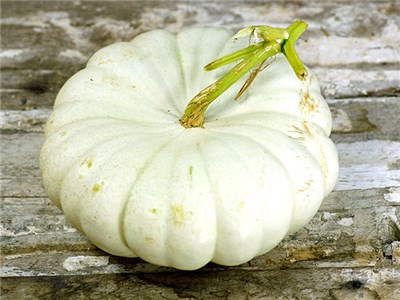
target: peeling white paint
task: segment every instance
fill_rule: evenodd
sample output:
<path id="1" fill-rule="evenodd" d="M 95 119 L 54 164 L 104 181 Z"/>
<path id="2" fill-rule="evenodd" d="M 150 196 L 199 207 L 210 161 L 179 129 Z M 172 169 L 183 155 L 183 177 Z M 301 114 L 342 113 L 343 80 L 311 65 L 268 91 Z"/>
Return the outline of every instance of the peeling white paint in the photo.
<path id="1" fill-rule="evenodd" d="M 399 35 L 400 28 L 399 25 L 397 25 L 396 19 L 388 18 L 387 17 L 387 22 L 385 27 L 383 28 L 382 32 L 382 36 L 386 38 L 388 40 L 396 41 L 400 40 Z M 398 48 L 399 47 L 395 48 L 398 49 Z"/>
<path id="2" fill-rule="evenodd" d="M 331 110 L 332 114 L 332 131 L 337 132 L 347 132 L 351 131 L 353 127 L 350 118 L 346 112 L 344 111 L 345 110 L 332 108 Z"/>
<path id="3" fill-rule="evenodd" d="M 0 111 L 0 129 L 5 130 L 10 129 L 14 129 L 23 130 L 27 132 L 43 132 L 44 128 L 44 125 L 48 118 L 52 110 L 50 109 L 38 109 L 36 110 L 30 110 L 20 111 L 14 110 Z"/>
<path id="4" fill-rule="evenodd" d="M 340 169 L 338 182 L 335 188 L 336 191 L 345 190 L 368 189 L 390 187 L 400 187 L 400 170 L 393 170 L 389 167 L 400 159 L 400 142 L 394 141 L 371 140 L 371 141 L 348 143 L 343 143 L 337 144 L 337 148 L 339 156 Z"/>
<path id="5" fill-rule="evenodd" d="M 39 18 L 36 16 L 24 16 L 24 18 L 14 17 L 4 18 L 0 20 L 0 23 L 2 26 L 7 25 L 16 25 L 23 26 L 41 28 L 45 28 L 50 26 L 45 22 L 44 18 Z"/>
<path id="6" fill-rule="evenodd" d="M 63 228 L 63 232 L 70 233 L 74 233 L 78 232 L 78 230 L 72 227 L 68 226 L 65 226 L 64 224 Z"/>
<path id="7" fill-rule="evenodd" d="M 9 68 L 7 67 L 14 68 L 16 64 L 17 65 L 28 61 L 34 58 L 37 54 L 34 49 L 17 49 L 11 48 L 9 49 L 2 49 L 0 52 L 0 57 L 3 69 L 4 68 Z"/>
<path id="8" fill-rule="evenodd" d="M 71 25 L 71 21 L 68 16 L 63 17 L 65 18 L 59 18 L 55 17 L 50 19 L 49 22 L 53 25 L 58 27 L 64 31 L 70 38 L 77 47 L 83 47 L 87 45 L 87 41 L 85 37 L 84 36 L 83 31 L 78 28 Z"/>
<path id="9" fill-rule="evenodd" d="M 390 88 L 398 84 L 398 70 L 354 70 L 341 68 L 316 66 L 312 69 L 314 73 L 319 80 L 320 86 L 324 93 L 325 97 L 330 97 L 337 98 L 339 96 L 352 97 L 349 95 L 359 95 L 361 94 L 368 95 L 368 92 L 383 88 Z M 380 99 L 374 98 L 362 98 L 368 101 L 377 101 Z M 370 85 L 370 82 L 374 82 L 374 85 Z M 361 103 L 361 98 L 359 98 Z"/>
<path id="10" fill-rule="evenodd" d="M 323 251 L 326 256 L 328 256 L 336 251 L 332 249 L 324 249 Z"/>
<path id="11" fill-rule="evenodd" d="M 326 211 L 324 211 L 323 214 L 322 218 L 327 221 L 332 219 L 336 214 L 337 213 L 333 213 Z"/>
<path id="12" fill-rule="evenodd" d="M 329 65 L 364 63 L 397 63 L 400 59 L 400 53 L 396 46 L 399 42 L 399 39 L 395 40 L 388 39 L 380 38 L 385 40 L 385 47 L 382 46 L 382 41 L 379 39 L 374 39 L 362 37 L 353 37 L 350 39 L 346 37 L 330 36 L 332 37 L 318 38 L 309 38 L 306 43 L 299 44 L 299 54 L 303 61 L 307 64 L 309 63 L 328 66 Z M 335 52 L 331 50 L 335 48 Z"/>
<path id="13" fill-rule="evenodd" d="M 20 26 L 33 27 L 33 31 L 43 31 L 54 26 L 56 26 L 64 30 L 64 31 L 71 39 L 77 46 L 83 46 L 87 44 L 87 41 L 83 34 L 82 30 L 71 25 L 70 17 L 68 12 L 60 11 L 55 11 L 51 12 L 39 12 L 35 15 L 26 16 L 23 18 L 14 18 L 16 17 L 4 18 L 0 23 L 2 25 L 16 25 Z"/>
<path id="14" fill-rule="evenodd" d="M 342 226 L 350 226 L 354 223 L 353 218 L 342 218 L 341 220 L 337 221 L 338 224 Z"/>
<path id="15" fill-rule="evenodd" d="M 388 216 L 399 229 L 400 227 L 400 223 L 397 217 L 397 211 L 396 207 L 389 207 L 387 211 L 383 213 L 383 216 Z"/>
<path id="16" fill-rule="evenodd" d="M 4 59 L 7 58 L 13 58 L 20 55 L 24 53 L 26 51 L 23 49 L 5 49 L 0 52 L 0 58 Z"/>
<path id="17" fill-rule="evenodd" d="M 72 49 L 66 49 L 59 53 L 59 57 L 62 58 L 71 59 L 81 61 L 86 61 L 88 58 L 81 53 L 80 51 Z"/>
<path id="18" fill-rule="evenodd" d="M 34 226 L 26 226 L 26 229 L 28 230 L 17 232 L 12 231 L 5 228 L 4 228 L 3 224 L 0 224 L 0 236 L 3 237 L 13 237 L 29 235 L 38 233 L 37 232 L 37 228 Z"/>
<path id="19" fill-rule="evenodd" d="M 400 187 L 393 187 L 389 188 L 389 193 L 385 193 L 384 195 L 384 199 L 389 202 L 393 204 L 400 204 Z"/>
<path id="20" fill-rule="evenodd" d="M 40 276 L 38 273 L 32 270 L 21 269 L 21 268 L 14 266 L 2 266 L 2 268 L 0 268 L 0 277 L 27 277 Z M 46 275 L 44 274 L 43 274 L 44 276 Z"/>
<path id="21" fill-rule="evenodd" d="M 68 271 L 75 271 L 90 267 L 98 267 L 105 266 L 109 264 L 109 256 L 71 256 L 73 257 L 68 257 L 63 263 L 63 268 Z"/>

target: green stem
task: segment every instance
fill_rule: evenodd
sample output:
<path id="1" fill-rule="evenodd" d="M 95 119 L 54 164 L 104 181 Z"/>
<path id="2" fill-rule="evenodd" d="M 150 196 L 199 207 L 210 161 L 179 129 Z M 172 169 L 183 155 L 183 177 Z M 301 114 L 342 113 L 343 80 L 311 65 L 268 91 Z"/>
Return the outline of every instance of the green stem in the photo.
<path id="1" fill-rule="evenodd" d="M 207 71 L 210 71 L 231 63 L 236 61 L 242 59 L 249 57 L 252 53 L 260 47 L 257 45 L 252 45 L 242 49 L 241 49 L 235 52 L 220 58 L 210 63 L 203 68 Z"/>
<path id="2" fill-rule="evenodd" d="M 297 77 L 301 80 L 305 80 L 307 76 L 307 71 L 299 57 L 295 49 L 295 44 L 297 40 L 301 35 L 308 27 L 307 23 L 301 21 L 297 21 L 290 25 L 287 29 L 289 33 L 290 38 L 283 42 L 282 52 L 286 57 L 293 69 Z"/>
<path id="3" fill-rule="evenodd" d="M 307 75 L 307 71 L 295 51 L 294 44 L 307 27 L 306 23 L 302 21 L 297 21 L 285 29 L 278 29 L 265 26 L 252 26 L 241 31 L 246 33 L 253 34 L 255 30 L 263 37 L 264 41 L 240 50 L 216 60 L 205 67 L 206 70 L 212 70 L 240 59 L 244 59 L 240 62 L 221 78 L 201 91 L 190 101 L 185 110 L 184 114 L 180 120 L 181 124 L 186 128 L 199 127 L 203 127 L 205 111 L 212 102 L 242 77 L 247 73 L 254 69 L 254 67 L 262 63 L 267 59 L 281 52 L 285 55 L 299 79 L 304 80 Z"/>

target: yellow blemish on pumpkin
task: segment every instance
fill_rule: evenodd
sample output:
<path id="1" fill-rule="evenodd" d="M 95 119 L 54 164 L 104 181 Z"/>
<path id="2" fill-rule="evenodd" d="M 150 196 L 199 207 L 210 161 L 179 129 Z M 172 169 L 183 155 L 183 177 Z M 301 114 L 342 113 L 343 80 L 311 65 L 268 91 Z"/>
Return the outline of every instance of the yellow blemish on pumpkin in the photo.
<path id="1" fill-rule="evenodd" d="M 191 211 L 187 212 L 184 209 L 182 205 L 172 205 L 171 208 L 173 220 L 176 225 L 183 225 L 185 221 L 191 217 L 193 213 Z"/>
<path id="2" fill-rule="evenodd" d="M 104 184 L 103 180 L 102 182 L 94 184 L 92 188 L 92 192 L 96 193 L 101 191 Z"/>
<path id="3" fill-rule="evenodd" d="M 290 126 L 294 129 L 293 130 L 289 130 L 289 132 L 288 136 L 291 138 L 302 142 L 306 140 L 306 135 L 313 137 L 314 135 L 311 130 L 307 121 L 304 121 L 300 124 L 302 124 L 302 128 L 298 127 L 299 126 L 292 125 Z"/>
<path id="4" fill-rule="evenodd" d="M 309 86 L 306 91 L 300 93 L 301 95 L 301 99 L 299 103 L 299 107 L 302 113 L 304 114 L 308 114 L 313 112 L 317 112 L 320 102 L 319 100 L 312 97 L 311 96 L 309 90 Z"/>
<path id="5" fill-rule="evenodd" d="M 158 213 L 158 209 L 154 208 L 152 208 L 151 210 L 150 208 L 150 213 L 154 215 L 157 215 Z"/>
<path id="6" fill-rule="evenodd" d="M 313 181 L 314 180 L 307 180 L 309 181 L 305 181 L 303 185 L 298 191 L 301 192 L 305 192 L 311 189 Z"/>
<path id="7" fill-rule="evenodd" d="M 314 129 L 314 134 L 312 131 L 309 125 L 306 121 L 303 121 L 302 123 L 306 133 L 310 136 L 313 137 L 317 137 L 314 139 L 317 144 L 321 155 L 320 157 L 320 161 L 321 169 L 325 178 L 327 178 L 328 170 L 328 169 L 325 152 L 324 153 L 324 148 L 322 142 L 318 137 L 319 134 L 320 136 L 320 133 Z"/>
<path id="8" fill-rule="evenodd" d="M 106 59 L 108 60 L 102 60 L 97 64 L 99 65 L 109 63 L 113 61 L 110 59 Z"/>
<path id="9" fill-rule="evenodd" d="M 327 176 L 328 174 L 328 168 L 326 159 L 325 155 L 322 155 L 322 159 L 321 164 L 322 171 L 324 175 L 325 178 L 329 177 Z"/>
<path id="10" fill-rule="evenodd" d="M 318 139 L 316 139 L 321 155 L 321 167 L 324 177 L 327 178 L 328 172 L 328 167 L 326 157 L 323 146 L 320 140 Z"/>
<path id="11" fill-rule="evenodd" d="M 311 131 L 309 126 L 308 125 L 307 121 L 303 121 L 302 123 L 305 131 L 309 136 L 313 136 L 312 132 Z"/>
<path id="12" fill-rule="evenodd" d="M 120 85 L 120 83 L 117 77 L 114 76 L 109 74 L 104 74 L 102 77 L 102 81 L 103 79 L 104 83 L 108 84 L 112 87 L 119 87 Z"/>
<path id="13" fill-rule="evenodd" d="M 190 166 L 188 170 L 190 178 L 192 179 L 193 173 L 193 166 Z"/>
<path id="14" fill-rule="evenodd" d="M 65 136 L 67 135 L 67 131 L 63 131 L 59 133 L 61 134 L 60 135 L 64 137 Z"/>
<path id="15" fill-rule="evenodd" d="M 81 166 L 87 165 L 86 166 L 88 167 L 86 168 L 91 168 L 93 164 L 92 160 L 88 158 L 89 159 L 85 160 L 82 164 L 81 162 Z"/>
<path id="16" fill-rule="evenodd" d="M 145 241 L 150 244 L 153 244 L 154 243 L 154 239 L 151 237 L 145 237 Z"/>
<path id="17" fill-rule="evenodd" d="M 240 202 L 239 202 L 237 207 L 238 207 L 239 210 L 243 209 L 245 205 L 245 200 L 240 200 Z"/>
<path id="18" fill-rule="evenodd" d="M 295 126 L 296 125 L 292 125 L 290 126 L 294 129 L 293 130 L 289 130 L 289 132 L 288 136 L 293 139 L 301 142 L 305 141 L 304 130 L 299 127 Z"/>

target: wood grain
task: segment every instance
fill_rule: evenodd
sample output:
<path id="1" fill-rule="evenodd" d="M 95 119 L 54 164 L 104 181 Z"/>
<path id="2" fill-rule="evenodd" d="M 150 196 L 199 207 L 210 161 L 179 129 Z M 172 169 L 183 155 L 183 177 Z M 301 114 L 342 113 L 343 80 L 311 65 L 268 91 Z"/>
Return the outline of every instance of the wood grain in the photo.
<path id="1" fill-rule="evenodd" d="M 1 275 L 1 299 L 298 299 L 400 299 L 400 3 L 396 1 L 272 1 L 1 1 L 1 108 L 0 115 L 1 145 L 0 207 Z M 41 183 L 38 156 L 43 140 L 43 129 L 58 91 L 67 79 L 84 66 L 89 57 L 100 48 L 117 41 L 129 40 L 145 31 L 162 28 L 176 32 L 193 25 L 224 26 L 234 31 L 252 24 L 267 24 L 284 27 L 296 19 L 306 20 L 310 26 L 304 37 L 298 44 L 300 56 L 314 70 L 331 109 L 333 120 L 332 138 L 338 149 L 341 165 L 339 179 L 334 191 L 323 203 L 317 214 L 305 228 L 284 240 L 272 251 L 243 265 L 229 268 L 211 264 L 195 272 L 183 272 L 146 263 L 139 259 L 129 259 L 112 256 L 96 248 L 88 239 L 71 227 L 63 215 L 47 198 Z"/>

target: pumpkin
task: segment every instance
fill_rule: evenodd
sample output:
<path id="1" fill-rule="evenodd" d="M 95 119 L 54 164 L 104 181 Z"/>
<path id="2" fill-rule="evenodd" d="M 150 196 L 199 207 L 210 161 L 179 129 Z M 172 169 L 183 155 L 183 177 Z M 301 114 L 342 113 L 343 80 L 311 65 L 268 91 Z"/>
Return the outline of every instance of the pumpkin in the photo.
<path id="1" fill-rule="evenodd" d="M 247 46 L 248 39 L 232 40 L 232 32 L 224 28 L 194 27 L 176 34 L 163 30 L 156 30 L 139 35 L 130 42 L 120 42 L 107 46 L 93 55 L 85 68 L 68 80 L 59 92 L 45 129 L 45 142 L 41 150 L 40 163 L 44 186 L 50 199 L 63 211 L 68 221 L 101 249 L 115 255 L 129 257 L 139 257 L 154 264 L 188 270 L 200 268 L 210 261 L 227 266 L 242 264 L 274 248 L 284 237 L 301 229 L 316 213 L 323 199 L 334 187 L 338 173 L 338 162 L 336 149 L 329 136 L 331 129 L 331 118 L 328 106 L 321 95 L 317 80 L 309 68 L 306 80 L 299 80 L 283 54 L 277 54 L 267 69 L 259 72 L 258 77 L 237 102 L 232 99 L 246 80 L 241 78 L 209 107 L 204 117 L 204 125 L 186 129 L 179 121 L 189 100 L 200 90 L 215 81 L 229 70 L 228 65 L 211 72 L 204 72 L 203 66 L 220 56 Z"/>

